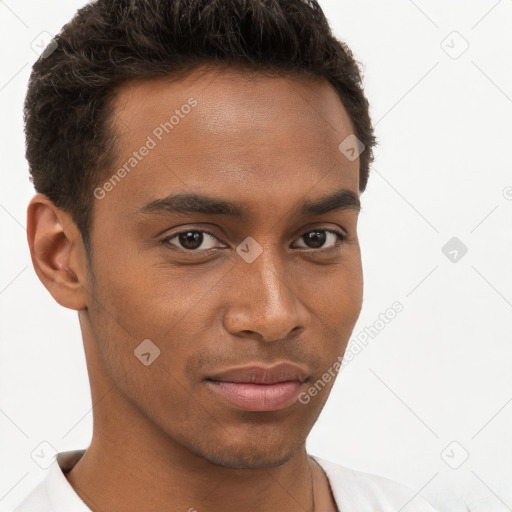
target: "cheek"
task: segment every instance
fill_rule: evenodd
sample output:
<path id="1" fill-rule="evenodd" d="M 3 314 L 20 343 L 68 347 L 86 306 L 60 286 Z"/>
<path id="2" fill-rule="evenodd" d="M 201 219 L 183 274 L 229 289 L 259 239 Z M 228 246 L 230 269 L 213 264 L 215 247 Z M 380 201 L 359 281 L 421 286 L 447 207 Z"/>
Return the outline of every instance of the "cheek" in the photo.
<path id="1" fill-rule="evenodd" d="M 95 336 L 105 367 L 105 371 L 127 398 L 149 417 L 153 418 L 159 424 L 166 426 L 171 415 L 175 424 L 187 422 L 200 412 L 196 403 L 189 403 L 191 388 L 184 371 L 187 360 L 194 355 L 193 333 L 189 328 L 195 323 L 180 307 L 181 301 L 160 301 L 157 294 L 147 293 L 147 273 L 132 279 L 123 279 L 117 268 L 115 272 L 96 272 L 97 285 L 94 290 L 95 299 L 89 313 Z"/>
<path id="2" fill-rule="evenodd" d="M 357 243 L 352 249 L 346 263 L 343 267 L 343 271 L 339 273 L 338 282 L 338 287 L 340 291 L 340 301 L 344 310 L 349 316 L 356 315 L 357 318 L 361 309 L 363 296 L 363 279 L 361 255 L 359 246 Z"/>
<path id="3" fill-rule="evenodd" d="M 208 299 L 210 291 L 216 286 L 221 286 L 220 273 L 189 267 L 177 268 L 170 265 L 149 263 L 143 252 L 138 253 L 127 246 L 122 251 L 120 243 L 113 249 L 107 248 L 94 259 L 94 271 L 96 280 L 94 316 L 92 320 L 95 326 L 97 338 L 111 362 L 111 372 L 119 378 L 127 371 L 135 369 L 142 382 L 150 379 L 155 387 L 162 385 L 164 389 L 171 389 L 173 377 L 185 379 L 184 370 L 187 361 L 201 352 L 201 330 L 210 326 L 205 316 L 209 314 Z M 152 342 L 147 344 L 158 356 L 150 366 L 144 367 L 135 355 L 139 347 L 147 338 Z"/>
<path id="4" fill-rule="evenodd" d="M 310 298 L 309 302 L 320 315 L 327 320 L 331 326 L 337 330 L 345 326 L 351 329 L 357 320 L 362 306 L 363 288 L 362 266 L 358 250 L 338 265 L 317 270 L 316 276 L 313 280 L 314 284 L 310 281 L 303 284 L 305 291 Z"/>
<path id="5" fill-rule="evenodd" d="M 100 250 L 94 260 L 96 281 L 102 293 L 102 299 L 123 325 L 130 331 L 148 338 L 158 335 L 162 336 L 166 330 L 171 328 L 192 311 L 211 283 L 200 283 L 191 267 L 180 270 L 164 262 L 155 263 L 149 256 L 147 251 L 138 251 L 135 243 L 131 243 L 127 240 L 118 239 L 108 243 L 100 239 L 94 243 Z"/>
<path id="6" fill-rule="evenodd" d="M 349 319 L 353 319 L 354 325 L 361 311 L 363 296 L 363 280 L 361 260 L 357 259 L 350 268 L 350 271 L 340 278 L 342 290 L 340 298 L 342 313 Z"/>
<path id="7" fill-rule="evenodd" d="M 324 340 L 323 351 L 326 363 L 330 364 L 339 356 L 343 354 L 361 312 L 363 296 L 363 283 L 362 268 L 360 258 L 354 258 L 344 264 L 332 269 L 317 282 L 323 284 L 321 292 L 317 287 L 317 292 L 310 297 L 309 302 L 313 306 L 315 313 L 314 317 L 322 331 Z"/>

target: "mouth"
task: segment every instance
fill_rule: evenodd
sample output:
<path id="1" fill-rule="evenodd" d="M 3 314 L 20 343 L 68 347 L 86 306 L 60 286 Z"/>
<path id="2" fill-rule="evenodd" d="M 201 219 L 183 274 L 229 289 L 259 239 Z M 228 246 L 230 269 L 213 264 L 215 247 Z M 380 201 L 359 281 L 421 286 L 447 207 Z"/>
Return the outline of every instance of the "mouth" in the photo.
<path id="1" fill-rule="evenodd" d="M 207 378 L 206 383 L 217 396 L 240 409 L 250 411 L 274 411 L 283 409 L 292 405 L 297 401 L 303 384 L 309 379 L 306 370 L 300 366 L 289 363 L 282 363 L 271 367 L 265 367 L 254 365 L 230 369 Z"/>

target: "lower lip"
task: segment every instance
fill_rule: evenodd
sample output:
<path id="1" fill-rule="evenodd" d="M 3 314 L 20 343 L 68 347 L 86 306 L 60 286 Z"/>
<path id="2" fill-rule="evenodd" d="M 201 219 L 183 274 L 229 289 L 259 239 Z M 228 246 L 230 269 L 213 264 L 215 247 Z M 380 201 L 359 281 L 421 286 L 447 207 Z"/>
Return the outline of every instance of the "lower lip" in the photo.
<path id="1" fill-rule="evenodd" d="M 298 381 L 288 381 L 271 384 L 262 384 L 214 381 L 208 381 L 212 388 L 226 399 L 239 408 L 250 411 L 273 411 L 285 408 L 296 402 L 300 393 L 301 383 Z"/>

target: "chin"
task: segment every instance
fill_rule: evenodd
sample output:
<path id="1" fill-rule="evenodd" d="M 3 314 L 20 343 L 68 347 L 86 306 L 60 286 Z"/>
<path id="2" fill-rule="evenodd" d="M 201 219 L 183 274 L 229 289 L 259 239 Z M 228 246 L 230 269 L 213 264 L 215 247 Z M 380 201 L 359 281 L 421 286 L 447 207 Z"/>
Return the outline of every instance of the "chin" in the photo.
<path id="1" fill-rule="evenodd" d="M 195 455 L 200 457 L 215 465 L 228 468 L 239 469 L 267 469 L 281 466 L 291 459 L 305 443 L 293 444 L 280 443 L 277 446 L 272 443 L 256 442 L 251 442 L 247 440 L 239 445 L 227 444 L 223 447 L 220 442 L 213 445 L 207 446 L 197 446 L 192 450 Z"/>
<path id="2" fill-rule="evenodd" d="M 249 450 L 241 453 L 216 453 L 207 455 L 203 454 L 203 457 L 211 463 L 218 466 L 235 469 L 266 469 L 278 467 L 284 464 L 291 459 L 297 450 L 295 452 L 284 454 L 277 454 L 270 451 L 262 453 L 261 449 L 257 452 L 253 452 Z"/>

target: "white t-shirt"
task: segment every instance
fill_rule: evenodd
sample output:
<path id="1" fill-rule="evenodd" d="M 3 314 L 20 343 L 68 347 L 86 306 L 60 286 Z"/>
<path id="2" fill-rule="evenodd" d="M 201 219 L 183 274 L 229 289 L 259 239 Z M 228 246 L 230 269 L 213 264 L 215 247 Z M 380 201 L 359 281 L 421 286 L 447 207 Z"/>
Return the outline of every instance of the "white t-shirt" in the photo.
<path id="1" fill-rule="evenodd" d="M 326 474 L 339 512 L 436 512 L 434 508 L 417 493 L 403 485 L 381 476 L 353 470 L 318 457 L 312 456 L 320 465 Z M 84 449 L 57 453 L 56 460 L 50 467 L 46 476 L 16 508 L 13 512 L 91 512 L 64 476 L 78 461 L 85 451 Z"/>

